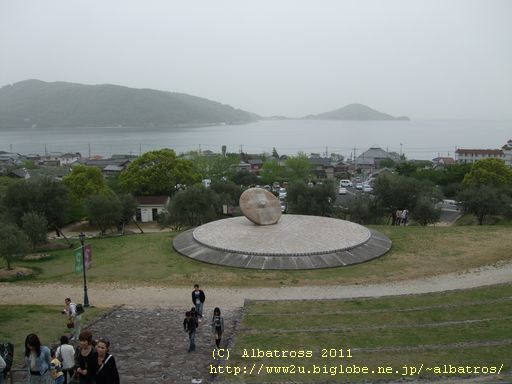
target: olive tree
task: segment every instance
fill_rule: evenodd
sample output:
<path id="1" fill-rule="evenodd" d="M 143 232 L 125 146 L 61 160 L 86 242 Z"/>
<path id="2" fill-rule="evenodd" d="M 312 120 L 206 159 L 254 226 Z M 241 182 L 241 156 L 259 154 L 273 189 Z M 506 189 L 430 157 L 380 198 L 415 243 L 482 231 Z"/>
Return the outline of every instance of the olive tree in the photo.
<path id="1" fill-rule="evenodd" d="M 15 224 L 0 224 L 0 256 L 6 259 L 7 267 L 8 271 L 12 269 L 12 263 L 14 259 L 27 253 L 29 249 L 29 241 L 25 233 L 18 228 Z"/>
<path id="2" fill-rule="evenodd" d="M 46 219 L 42 216 L 34 212 L 28 212 L 23 215 L 22 220 L 22 229 L 29 239 L 34 250 L 37 244 L 45 243 L 47 240 L 47 235 L 48 223 Z"/>

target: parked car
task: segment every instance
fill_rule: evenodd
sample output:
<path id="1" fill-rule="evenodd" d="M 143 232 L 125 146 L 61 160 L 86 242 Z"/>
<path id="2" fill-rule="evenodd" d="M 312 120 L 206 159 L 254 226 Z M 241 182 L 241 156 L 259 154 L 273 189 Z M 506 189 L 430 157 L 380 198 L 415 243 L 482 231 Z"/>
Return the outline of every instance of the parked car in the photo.
<path id="1" fill-rule="evenodd" d="M 280 200 L 281 198 L 285 198 L 287 196 L 287 192 L 285 188 L 280 188 L 279 191 L 279 196 Z"/>
<path id="2" fill-rule="evenodd" d="M 341 180 L 340 181 L 340 187 L 353 187 L 353 183 L 349 180 L 347 179 L 343 179 Z"/>
<path id="3" fill-rule="evenodd" d="M 357 183 L 356 185 L 356 189 L 361 190 L 363 189 L 363 184 L 361 183 Z"/>
<path id="4" fill-rule="evenodd" d="M 362 191 L 366 193 L 370 193 L 373 192 L 373 188 L 368 184 L 364 184 L 362 190 Z"/>
<path id="5" fill-rule="evenodd" d="M 347 189 L 343 187 L 339 187 L 338 192 L 338 194 L 342 195 L 346 195 L 347 193 Z"/>

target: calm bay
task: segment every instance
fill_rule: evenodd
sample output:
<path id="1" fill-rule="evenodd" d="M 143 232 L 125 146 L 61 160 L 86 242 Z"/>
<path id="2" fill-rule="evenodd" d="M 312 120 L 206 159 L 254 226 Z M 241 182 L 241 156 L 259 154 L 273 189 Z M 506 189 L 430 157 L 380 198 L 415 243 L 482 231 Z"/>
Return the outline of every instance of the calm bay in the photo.
<path id="1" fill-rule="evenodd" d="M 92 127 L 46 128 L 0 129 L 0 150 L 25 154 L 32 153 L 43 154 L 47 152 L 79 152 L 84 156 L 94 155 L 109 156 L 113 154 L 138 154 L 161 148 L 172 148 L 178 153 L 194 150 L 209 150 L 219 153 L 225 144 L 228 152 L 271 153 L 274 146 L 279 154 L 316 153 L 338 153 L 348 157 L 353 153 L 359 154 L 370 147 L 377 146 L 386 150 L 404 153 L 408 159 L 431 159 L 438 156 L 454 156 L 455 148 L 501 148 L 512 136 L 512 121 L 433 121 L 422 120 L 400 121 L 343 121 L 321 120 L 290 120 L 264 120 L 253 123 L 236 125 L 221 125 L 194 127 Z"/>

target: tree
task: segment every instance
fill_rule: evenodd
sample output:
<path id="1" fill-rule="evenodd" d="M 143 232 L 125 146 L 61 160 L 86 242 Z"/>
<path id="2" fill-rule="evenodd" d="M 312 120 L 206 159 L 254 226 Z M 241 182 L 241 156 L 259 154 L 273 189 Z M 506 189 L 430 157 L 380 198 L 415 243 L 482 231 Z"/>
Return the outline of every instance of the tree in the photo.
<path id="1" fill-rule="evenodd" d="M 350 216 L 350 221 L 355 222 L 361 224 L 365 224 L 372 223 L 376 222 L 380 214 L 376 213 L 376 208 L 373 200 L 370 195 L 366 194 L 358 194 L 348 203 L 348 208 Z"/>
<path id="2" fill-rule="evenodd" d="M 197 226 L 213 220 L 218 216 L 222 208 L 218 198 L 214 191 L 199 184 L 197 184 L 176 193 L 171 200 L 167 208 L 169 215 L 169 222 L 181 226 Z"/>
<path id="3" fill-rule="evenodd" d="M 312 175 L 312 171 L 313 167 L 306 154 L 300 152 L 297 156 L 288 158 L 285 163 L 285 175 L 289 181 L 299 180 L 306 181 L 310 179 Z"/>
<path id="4" fill-rule="evenodd" d="M 425 199 L 434 203 L 441 199 L 441 195 L 440 190 L 427 180 L 422 181 L 411 177 L 400 176 L 392 174 L 390 175 L 381 175 L 377 177 L 374 183 L 374 187 L 375 203 L 382 211 L 387 212 L 392 219 L 393 224 L 396 219 L 396 210 L 408 209 L 412 216 L 420 199 Z"/>
<path id="5" fill-rule="evenodd" d="M 324 216 L 331 216 L 334 210 L 334 203 L 336 199 L 336 188 L 333 181 L 328 181 L 311 186 L 307 185 L 304 181 L 298 181 L 291 183 L 288 188 L 287 195 L 288 209 L 290 213 L 298 214 Z"/>
<path id="6" fill-rule="evenodd" d="M 111 191 L 106 184 L 105 179 L 101 171 L 98 167 L 94 167 L 81 165 L 78 165 L 73 168 L 72 172 L 63 178 L 63 182 L 67 187 L 70 193 L 70 197 L 82 202 L 89 196 L 97 194 L 107 194 Z"/>
<path id="7" fill-rule="evenodd" d="M 245 169 L 242 169 L 236 173 L 232 178 L 232 180 L 235 184 L 243 186 L 249 186 L 253 185 L 258 184 L 259 180 L 257 176 L 253 173 L 252 173 Z"/>
<path id="8" fill-rule="evenodd" d="M 381 208 L 385 212 L 392 217 L 392 221 L 394 224 L 396 218 L 395 214 L 397 210 L 406 208 L 411 212 L 417 198 L 418 190 L 418 181 L 414 179 L 402 176 L 392 174 L 390 175 L 384 174 L 377 177 L 374 183 L 374 193 L 377 206 Z"/>
<path id="9" fill-rule="evenodd" d="M 47 240 L 47 236 L 48 224 L 46 219 L 42 216 L 34 212 L 29 212 L 24 214 L 21 221 L 22 223 L 22 230 L 27 236 L 32 246 L 34 250 L 37 244 L 45 243 Z"/>
<path id="10" fill-rule="evenodd" d="M 273 147 L 272 153 L 272 157 L 274 157 L 274 159 L 277 159 L 275 160 L 279 159 L 279 155 L 275 147 Z"/>
<path id="11" fill-rule="evenodd" d="M 486 186 L 503 187 L 512 185 L 512 170 L 507 166 L 503 160 L 494 158 L 490 158 L 486 159 L 480 160 L 473 164 L 469 173 L 465 175 L 463 182 L 463 186 Z"/>
<path id="12" fill-rule="evenodd" d="M 121 186 L 125 191 L 129 191 L 135 195 L 164 195 L 171 196 L 184 185 L 191 185 L 200 180 L 200 175 L 194 171 L 192 162 L 188 160 L 178 158 L 173 150 L 169 149 L 162 149 L 160 150 L 147 152 L 133 162 L 129 166 L 125 171 L 121 173 L 119 181 Z"/>
<path id="13" fill-rule="evenodd" d="M 221 180 L 231 178 L 235 173 L 236 166 L 239 162 L 239 157 L 235 154 L 227 155 L 214 154 L 206 155 L 196 152 L 189 152 L 187 155 L 192 162 L 195 172 L 200 175 L 201 179 Z"/>
<path id="14" fill-rule="evenodd" d="M 483 225 L 484 220 L 487 216 L 499 213 L 505 202 L 502 197 L 498 188 L 492 186 L 480 185 L 472 186 L 466 188 L 460 193 L 459 198 L 465 211 L 473 214 L 476 216 L 479 225 Z"/>
<path id="15" fill-rule="evenodd" d="M 21 219 L 25 213 L 34 212 L 45 218 L 48 223 L 48 227 L 54 229 L 59 233 L 62 226 L 67 222 L 69 202 L 67 187 L 63 183 L 47 179 L 43 179 L 39 181 L 24 181 L 10 185 L 7 189 L 4 198 L 4 203 L 10 220 L 21 226 Z"/>
<path id="16" fill-rule="evenodd" d="M 108 196 L 101 194 L 96 194 L 88 197 L 85 201 L 85 208 L 87 216 L 90 222 L 98 226 L 101 232 L 101 236 L 105 234 L 107 229 L 119 223 L 121 216 L 121 204 L 116 195 L 112 194 Z"/>
<path id="17" fill-rule="evenodd" d="M 243 188 L 236 184 L 230 181 L 214 181 L 209 188 L 217 194 L 219 201 L 223 204 L 238 205 L 240 197 L 243 191 Z"/>
<path id="18" fill-rule="evenodd" d="M 13 269 L 11 265 L 14 258 L 24 255 L 29 249 L 29 241 L 27 237 L 16 225 L 12 224 L 0 224 L 0 256 L 6 259 L 7 265 L 7 269 L 9 270 Z"/>
<path id="19" fill-rule="evenodd" d="M 134 196 L 128 193 L 124 194 L 120 194 L 117 196 L 120 204 L 120 208 L 119 223 L 122 227 L 121 230 L 124 235 L 124 228 L 129 222 L 133 220 L 134 216 L 136 215 L 137 207 L 138 203 Z"/>
<path id="20" fill-rule="evenodd" d="M 282 181 L 285 177 L 285 168 L 279 164 L 279 162 L 275 160 L 271 160 L 264 163 L 260 172 L 260 175 L 262 183 L 271 185 L 275 181 Z"/>
<path id="21" fill-rule="evenodd" d="M 432 224 L 438 222 L 440 218 L 441 214 L 441 210 L 435 206 L 435 201 L 426 196 L 420 196 L 417 201 L 415 205 L 414 210 L 411 214 L 411 218 L 413 219 L 421 225 L 425 226 L 428 224 Z"/>

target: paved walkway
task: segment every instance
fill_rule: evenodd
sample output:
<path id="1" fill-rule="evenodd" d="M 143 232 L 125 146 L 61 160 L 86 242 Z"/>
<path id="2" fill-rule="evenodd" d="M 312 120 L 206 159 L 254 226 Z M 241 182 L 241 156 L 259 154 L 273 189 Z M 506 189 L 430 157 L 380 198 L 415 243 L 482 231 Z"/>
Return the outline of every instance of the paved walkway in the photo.
<path id="1" fill-rule="evenodd" d="M 188 338 L 182 327 L 184 312 L 191 308 L 189 288 L 128 287 L 107 285 L 90 287 L 89 296 L 93 305 L 102 306 L 121 305 L 91 326 L 94 337 L 106 336 L 112 341 L 112 352 L 119 364 L 123 384 L 171 384 L 192 383 L 192 379 L 201 379 L 202 383 L 210 383 L 216 379 L 208 373 L 208 365 L 212 363 L 213 339 L 208 325 L 202 322 L 197 338 L 197 351 L 187 354 Z M 512 282 L 512 262 L 428 278 L 381 284 L 367 285 L 232 289 L 226 288 L 203 287 L 207 295 L 206 318 L 210 317 L 212 309 L 216 306 L 221 307 L 225 319 L 226 331 L 222 346 L 229 342 L 228 337 L 234 337 L 245 299 L 271 299 L 278 300 L 371 297 L 432 292 L 469 288 L 494 284 Z M 46 292 L 65 291 L 75 297 L 81 297 L 81 286 L 60 286 L 56 284 L 41 286 L 0 283 L 0 304 L 55 304 L 54 298 Z"/>
<path id="2" fill-rule="evenodd" d="M 204 320 L 200 324 L 196 337 L 196 351 L 188 353 L 188 335 L 183 329 L 184 312 L 189 308 L 174 309 L 164 308 L 128 308 L 122 307 L 113 311 L 90 327 L 95 337 L 105 336 L 111 340 L 111 351 L 117 362 L 122 384 L 171 384 L 192 383 L 193 379 L 200 379 L 202 383 L 210 383 L 214 381 L 215 377 L 209 374 L 209 365 L 217 363 L 212 357 L 214 342 L 209 323 L 211 319 L 211 310 L 207 309 Z M 241 309 L 222 312 L 225 319 L 225 339 L 221 342 L 221 347 L 225 347 L 235 333 L 235 328 L 241 315 Z"/>

